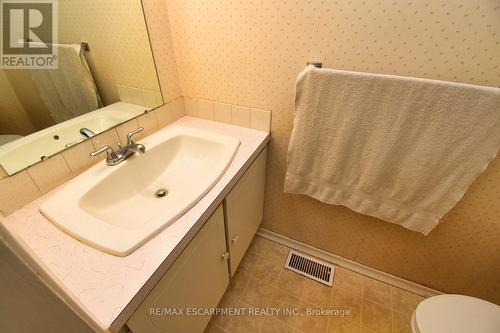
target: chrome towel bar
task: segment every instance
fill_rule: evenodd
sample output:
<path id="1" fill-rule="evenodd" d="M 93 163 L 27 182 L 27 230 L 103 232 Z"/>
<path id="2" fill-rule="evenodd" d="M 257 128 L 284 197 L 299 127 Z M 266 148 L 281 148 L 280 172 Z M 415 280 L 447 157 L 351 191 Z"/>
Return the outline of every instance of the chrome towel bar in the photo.
<path id="1" fill-rule="evenodd" d="M 307 66 L 312 65 L 316 67 L 317 68 L 322 68 L 322 64 L 321 62 L 309 61 L 307 62 Z"/>

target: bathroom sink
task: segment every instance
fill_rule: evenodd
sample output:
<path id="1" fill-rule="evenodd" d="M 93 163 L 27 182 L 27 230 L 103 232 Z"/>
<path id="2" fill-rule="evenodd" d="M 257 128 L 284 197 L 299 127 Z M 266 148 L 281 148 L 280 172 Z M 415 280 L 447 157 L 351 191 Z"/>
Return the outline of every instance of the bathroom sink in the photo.
<path id="1" fill-rule="evenodd" d="M 240 144 L 239 140 L 211 132 L 174 125 L 141 141 L 146 147 L 146 154 L 134 156 L 115 166 L 107 166 L 103 161 L 66 184 L 40 206 L 40 211 L 54 224 L 72 236 L 94 247 L 109 253 L 120 256 L 128 255 L 164 228 L 168 226 L 198 202 L 213 186 L 220 178 L 231 162 Z"/>

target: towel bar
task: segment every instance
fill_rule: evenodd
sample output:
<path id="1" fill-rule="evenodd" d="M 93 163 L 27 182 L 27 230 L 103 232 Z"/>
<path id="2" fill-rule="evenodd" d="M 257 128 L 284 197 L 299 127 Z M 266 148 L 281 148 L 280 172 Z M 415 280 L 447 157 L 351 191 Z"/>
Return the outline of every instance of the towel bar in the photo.
<path id="1" fill-rule="evenodd" d="M 90 52 L 90 48 L 88 43 L 86 42 L 81 42 L 82 51 L 83 50 L 88 52 L 89 50 Z"/>
<path id="2" fill-rule="evenodd" d="M 320 62 L 312 61 L 308 61 L 306 65 L 307 66 L 312 65 L 316 67 L 317 68 L 322 68 L 322 63 Z M 497 87 L 500 88 L 500 86 Z"/>
<path id="3" fill-rule="evenodd" d="M 89 52 L 87 51 L 90 51 L 90 47 L 88 42 L 82 42 L 80 43 L 82 50 Z M 31 43 L 34 41 L 30 38 L 28 38 L 24 40 L 24 44 L 25 43 Z M 21 44 L 23 41 L 21 40 L 20 40 Z"/>
<path id="4" fill-rule="evenodd" d="M 316 67 L 317 68 L 322 68 L 322 64 L 321 62 L 309 61 L 307 62 L 307 66 L 312 65 Z"/>

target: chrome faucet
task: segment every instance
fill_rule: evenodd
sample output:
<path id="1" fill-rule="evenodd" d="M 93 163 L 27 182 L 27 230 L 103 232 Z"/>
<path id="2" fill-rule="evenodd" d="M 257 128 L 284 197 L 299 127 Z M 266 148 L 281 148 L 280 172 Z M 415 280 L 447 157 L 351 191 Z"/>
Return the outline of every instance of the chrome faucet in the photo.
<path id="1" fill-rule="evenodd" d="M 95 135 L 95 133 L 91 130 L 87 128 L 81 128 L 79 131 L 81 135 L 85 137 L 85 138 L 89 138 Z"/>
<path id="2" fill-rule="evenodd" d="M 69 148 L 86 140 L 91 137 L 95 136 L 95 133 L 91 130 L 87 128 L 81 128 L 79 131 L 79 133 L 84 137 L 69 143 L 65 145 L 65 148 Z"/>
<path id="3" fill-rule="evenodd" d="M 107 155 L 106 160 L 107 165 L 112 166 L 116 165 L 120 163 L 128 158 L 132 156 L 137 152 L 141 153 L 141 154 L 145 153 L 146 149 L 144 145 L 135 143 L 132 139 L 134 135 L 139 133 L 143 131 L 143 127 L 139 127 L 139 128 L 127 134 L 127 145 L 122 148 L 119 142 L 117 145 L 119 149 L 115 150 L 108 145 L 104 146 L 89 154 L 91 156 L 95 156 L 106 151 Z"/>

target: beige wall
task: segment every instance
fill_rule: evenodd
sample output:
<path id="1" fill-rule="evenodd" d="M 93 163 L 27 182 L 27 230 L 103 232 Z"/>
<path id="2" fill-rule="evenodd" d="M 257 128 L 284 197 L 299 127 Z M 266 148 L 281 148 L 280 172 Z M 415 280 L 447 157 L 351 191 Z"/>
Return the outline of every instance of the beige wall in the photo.
<path id="1" fill-rule="evenodd" d="M 498 62 L 500 51 L 500 7 L 495 0 L 463 1 L 324 1 L 225 1 L 167 0 L 172 34 L 181 88 L 183 95 L 271 110 L 273 138 L 270 146 L 264 227 L 298 240 L 381 270 L 443 291 L 470 294 L 500 303 L 500 206 L 498 202 L 500 190 L 500 162 L 498 158 L 473 185 L 463 199 L 440 225 L 426 237 L 398 226 L 356 213 L 344 207 L 327 205 L 303 196 L 283 194 L 283 182 L 286 164 L 286 153 L 293 120 L 295 78 L 309 60 L 319 60 L 327 67 L 342 69 L 423 77 L 494 86 L 500 85 L 500 70 Z"/>
<path id="2" fill-rule="evenodd" d="M 0 134 L 9 134 L 26 135 L 32 132 L 34 128 L 30 120 L 10 83 L 4 71 L 0 69 L 0 90 L 2 94 L 0 101 Z"/>
<path id="3" fill-rule="evenodd" d="M 119 101 L 116 85 L 120 85 L 158 91 L 159 87 L 141 5 L 141 0 L 89 0 L 83 1 L 59 0 L 59 42 L 70 44 L 88 42 L 90 46 L 90 52 L 85 52 L 85 56 L 91 68 L 101 96 L 105 105 Z"/>

